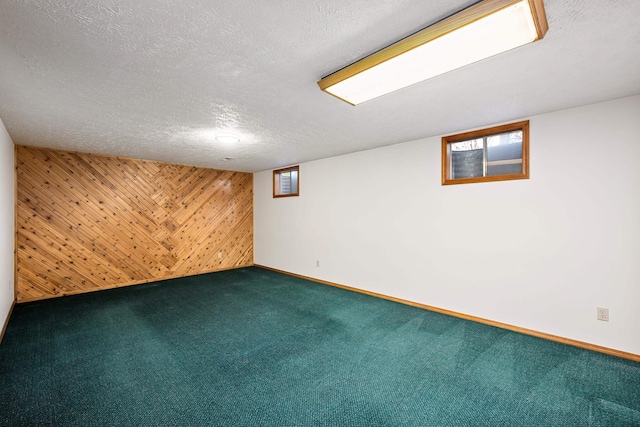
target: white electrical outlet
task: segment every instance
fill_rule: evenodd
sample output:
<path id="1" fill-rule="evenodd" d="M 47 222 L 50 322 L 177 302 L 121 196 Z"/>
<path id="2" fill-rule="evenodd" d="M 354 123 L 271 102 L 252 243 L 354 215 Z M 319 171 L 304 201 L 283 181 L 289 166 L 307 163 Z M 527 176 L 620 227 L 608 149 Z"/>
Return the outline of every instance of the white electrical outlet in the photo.
<path id="1" fill-rule="evenodd" d="M 218 259 L 222 259 L 222 252 L 219 252 L 218 255 Z"/>
<path id="2" fill-rule="evenodd" d="M 319 267 L 320 265 L 319 260 L 316 260 L 316 267 Z"/>
<path id="3" fill-rule="evenodd" d="M 598 307 L 597 310 L 597 320 L 601 321 L 605 321 L 608 322 L 609 320 L 609 310 L 608 308 L 604 308 Z"/>

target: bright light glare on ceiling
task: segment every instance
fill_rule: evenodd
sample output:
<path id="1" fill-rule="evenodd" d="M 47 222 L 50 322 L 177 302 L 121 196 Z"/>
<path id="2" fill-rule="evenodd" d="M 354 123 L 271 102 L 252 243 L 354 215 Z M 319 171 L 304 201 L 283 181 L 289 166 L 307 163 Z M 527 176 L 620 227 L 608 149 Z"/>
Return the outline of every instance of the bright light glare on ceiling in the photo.
<path id="1" fill-rule="evenodd" d="M 234 134 L 228 133 L 220 133 L 216 134 L 215 139 L 220 142 L 225 143 L 231 144 L 236 143 L 240 141 L 239 137 Z"/>

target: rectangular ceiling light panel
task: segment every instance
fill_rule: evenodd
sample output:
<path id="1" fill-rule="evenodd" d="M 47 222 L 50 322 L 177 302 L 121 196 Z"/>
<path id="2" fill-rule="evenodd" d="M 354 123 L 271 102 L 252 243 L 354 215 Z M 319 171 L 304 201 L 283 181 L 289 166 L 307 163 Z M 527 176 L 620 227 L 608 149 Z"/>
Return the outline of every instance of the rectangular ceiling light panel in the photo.
<path id="1" fill-rule="evenodd" d="M 322 79 L 318 83 L 321 89 L 351 104 L 355 105 L 492 56 L 537 40 L 543 37 L 547 29 L 544 7 L 541 0 L 485 0 L 411 36 Z"/>

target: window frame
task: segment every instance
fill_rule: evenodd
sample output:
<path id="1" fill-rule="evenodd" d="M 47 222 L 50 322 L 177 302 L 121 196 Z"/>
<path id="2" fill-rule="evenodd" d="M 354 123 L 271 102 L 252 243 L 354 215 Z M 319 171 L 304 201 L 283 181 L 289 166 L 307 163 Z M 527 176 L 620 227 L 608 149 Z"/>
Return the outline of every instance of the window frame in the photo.
<path id="1" fill-rule="evenodd" d="M 516 122 L 448 136 L 442 137 L 442 185 L 449 185 L 473 183 L 525 179 L 529 179 L 529 121 Z M 453 179 L 449 177 L 451 173 L 450 144 L 460 142 L 487 137 L 510 132 L 516 131 L 522 130 L 522 173 L 514 174 L 507 174 L 467 178 Z"/>
<path id="2" fill-rule="evenodd" d="M 295 165 L 297 166 L 292 166 L 275 170 L 273 170 L 272 182 L 273 190 L 273 198 L 291 197 L 295 197 L 299 196 L 300 192 L 300 176 L 299 165 Z M 297 189 L 296 193 L 284 194 L 278 194 L 276 190 L 277 186 L 276 185 L 276 178 L 281 174 L 290 171 L 296 171 L 298 176 L 297 179 Z"/>

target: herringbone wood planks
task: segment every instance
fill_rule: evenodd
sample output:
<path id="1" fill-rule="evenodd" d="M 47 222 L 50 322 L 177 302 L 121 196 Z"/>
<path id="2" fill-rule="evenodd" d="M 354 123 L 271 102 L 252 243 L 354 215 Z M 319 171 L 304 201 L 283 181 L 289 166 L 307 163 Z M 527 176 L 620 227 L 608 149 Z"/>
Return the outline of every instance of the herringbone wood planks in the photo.
<path id="1" fill-rule="evenodd" d="M 17 152 L 17 262 L 16 295 L 17 301 L 27 301 L 114 287 L 249 265 L 253 264 L 253 191 L 252 174 L 208 169 L 19 146 Z"/>

